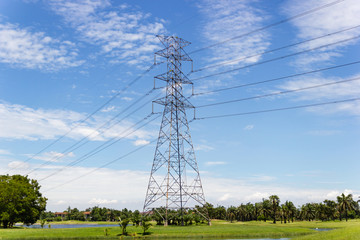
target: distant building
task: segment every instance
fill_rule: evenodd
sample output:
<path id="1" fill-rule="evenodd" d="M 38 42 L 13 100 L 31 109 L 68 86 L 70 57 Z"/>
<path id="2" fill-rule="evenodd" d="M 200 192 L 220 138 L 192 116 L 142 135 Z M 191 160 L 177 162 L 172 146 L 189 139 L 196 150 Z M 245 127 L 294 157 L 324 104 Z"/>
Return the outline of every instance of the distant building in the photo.
<path id="1" fill-rule="evenodd" d="M 66 216 L 67 216 L 68 212 L 55 212 L 55 219 L 57 217 L 61 217 L 61 218 L 63 221 Z"/>
<path id="2" fill-rule="evenodd" d="M 90 211 L 86 211 L 84 212 L 83 212 L 85 219 L 85 220 L 89 220 L 92 218 L 90 216 L 91 212 Z"/>

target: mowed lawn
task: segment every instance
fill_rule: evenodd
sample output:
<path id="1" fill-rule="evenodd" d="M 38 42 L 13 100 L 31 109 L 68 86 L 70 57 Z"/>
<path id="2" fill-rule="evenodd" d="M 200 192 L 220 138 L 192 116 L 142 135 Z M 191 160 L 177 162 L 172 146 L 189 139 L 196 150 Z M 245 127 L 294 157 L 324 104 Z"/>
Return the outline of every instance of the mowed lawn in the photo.
<path id="1" fill-rule="evenodd" d="M 342 239 L 347 240 L 360 239 L 360 220 L 352 220 L 348 222 L 320 222 L 316 221 L 312 222 L 299 222 L 284 224 L 279 223 L 273 224 L 270 222 L 241 222 L 231 223 L 223 221 L 219 221 L 213 220 L 212 226 L 202 225 L 195 225 L 182 227 L 178 226 L 170 226 L 166 227 L 160 226 L 154 226 L 148 231 L 152 234 L 144 236 L 148 238 L 207 238 L 211 239 L 228 238 L 236 239 L 245 238 L 283 238 L 288 237 L 295 240 L 310 240 Z M 93 239 L 120 239 L 121 231 L 120 226 L 114 225 L 114 227 L 79 228 L 67 229 L 28 229 L 24 228 L 4 229 L 0 229 L 0 239 Z M 129 226 L 127 229 L 128 233 L 133 236 L 125 237 L 130 239 L 136 236 L 142 238 L 142 229 L 139 227 Z M 326 232 L 317 232 L 314 228 L 329 228 L 333 230 Z M 109 236 L 104 236 L 107 228 Z"/>

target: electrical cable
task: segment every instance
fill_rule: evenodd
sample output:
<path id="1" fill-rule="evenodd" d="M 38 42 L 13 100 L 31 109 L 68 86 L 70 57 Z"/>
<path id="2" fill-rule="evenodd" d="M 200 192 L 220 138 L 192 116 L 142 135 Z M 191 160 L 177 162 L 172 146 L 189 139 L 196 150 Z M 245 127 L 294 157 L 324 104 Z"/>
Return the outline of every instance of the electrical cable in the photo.
<path id="1" fill-rule="evenodd" d="M 313 107 L 334 104 L 349 102 L 357 101 L 360 100 L 360 96 L 359 98 L 355 98 L 342 100 L 338 100 L 329 102 L 317 103 L 313 104 L 301 105 L 289 107 L 280 108 L 261 110 L 257 111 L 247 112 L 237 113 L 220 115 L 208 116 L 198 118 L 194 118 L 193 121 L 196 120 L 203 120 L 208 119 L 221 118 L 239 116 L 248 115 L 264 113 L 280 111 L 296 109 Z"/>
<path id="2" fill-rule="evenodd" d="M 125 119 L 129 117 L 147 105 L 147 104 L 155 99 L 161 95 L 161 93 L 159 93 L 159 94 L 149 101 L 146 102 L 122 118 L 106 128 L 105 130 L 101 132 L 97 132 L 97 134 L 93 136 L 92 135 L 94 132 L 84 137 L 79 141 L 75 144 L 72 145 L 62 152 L 62 154 L 65 154 L 69 152 L 69 151 L 73 151 L 78 149 L 83 146 L 90 141 L 89 138 L 98 136 L 102 134 L 113 127 L 117 124 L 121 122 Z M 49 165 L 53 162 L 61 158 L 62 156 L 54 158 L 53 158 L 49 161 L 45 162 L 36 168 L 35 168 L 26 174 L 27 175 L 42 168 L 43 167 Z M 154 89 L 152 89 L 132 104 L 126 109 L 123 112 L 130 108 L 135 104 L 151 93 Z M 106 125 L 118 116 L 121 114 L 116 114 L 112 119 L 108 121 L 99 128 L 97 130 Z M 79 144 L 86 140 L 88 140 L 80 145 L 77 144 Z"/>
<path id="3" fill-rule="evenodd" d="M 319 49 L 327 47 L 345 42 L 355 39 L 360 37 L 360 35 L 358 35 L 356 36 L 338 41 L 331 43 L 312 48 L 302 51 L 293 53 L 286 55 L 255 63 L 247 65 L 240 67 L 235 68 L 221 72 L 208 75 L 193 79 L 191 79 L 191 81 L 195 81 L 207 78 L 224 74 L 228 73 L 247 68 L 263 64 L 275 61 L 280 60 L 302 54 Z"/>
<path id="4" fill-rule="evenodd" d="M 306 11 L 293 16 L 274 23 L 265 26 L 234 37 L 228 39 L 223 41 L 218 42 L 202 48 L 193 51 L 189 53 L 189 55 L 208 49 L 225 43 L 237 39 L 250 35 L 254 33 L 259 32 L 272 27 L 288 22 L 297 18 L 299 18 L 312 13 L 332 6 L 345 1 L 346 0 L 339 0 L 332 2 Z"/>
<path id="5" fill-rule="evenodd" d="M 49 189 L 47 189 L 43 192 L 48 192 L 58 188 L 65 185 L 73 182 L 88 175 L 101 169 L 122 159 L 136 152 L 157 141 L 157 139 L 155 139 L 151 141 L 150 142 L 143 145 L 113 160 L 101 166 L 86 173 L 75 178 L 60 184 L 56 186 Z"/>
<path id="6" fill-rule="evenodd" d="M 327 37 L 337 34 L 355 29 L 359 27 L 360 27 L 360 25 L 357 25 L 352 27 L 344 29 L 324 35 L 309 39 L 295 43 L 269 50 L 258 53 L 240 58 L 236 59 L 234 59 L 207 66 L 191 71 L 188 75 L 208 69 L 228 64 L 234 62 L 236 62 L 248 59 L 255 57 L 264 55 L 265 54 L 275 52 L 281 50 L 299 45 L 316 40 Z"/>
<path id="7" fill-rule="evenodd" d="M 158 115 L 158 116 L 152 119 L 138 127 L 124 136 L 123 136 L 119 138 L 115 137 L 99 146 L 88 153 L 84 155 L 78 159 L 72 162 L 43 178 L 38 181 L 41 181 L 47 179 L 50 177 L 55 175 L 64 170 L 68 167 L 73 166 L 89 158 L 102 151 L 118 142 L 123 139 L 129 136 L 143 127 L 147 125 L 158 118 L 161 115 Z M 155 114 L 153 113 L 152 113 L 147 116 L 127 129 L 125 132 L 130 129 L 131 129 L 135 126 L 146 120 L 153 115 Z"/>
<path id="8" fill-rule="evenodd" d="M 296 77 L 310 74 L 320 72 L 334 69 L 344 67 L 349 66 L 360 63 L 360 61 L 355 61 L 349 63 L 338 65 L 320 69 L 295 74 L 271 79 L 267 80 L 250 83 L 238 85 L 230 87 L 208 91 L 196 93 L 195 93 L 189 97 L 191 97 L 199 95 L 203 95 L 218 92 L 225 91 L 233 89 L 251 86 L 265 83 L 282 80 L 284 79 Z"/>
<path id="9" fill-rule="evenodd" d="M 122 93 L 134 84 L 139 80 L 146 74 L 151 71 L 154 67 L 163 63 L 164 62 L 160 62 L 155 64 L 155 63 L 145 70 L 118 92 L 94 111 L 92 112 L 86 117 L 80 121 L 73 127 L 64 134 L 52 142 L 30 157 L 28 158 L 20 164 L 8 170 L 5 174 L 7 174 L 11 171 L 21 166 L 27 162 L 31 160 L 61 140 L 83 123 L 89 119 L 98 112 L 115 99 Z"/>
<path id="10" fill-rule="evenodd" d="M 305 87 L 301 88 L 283 91 L 279 92 L 271 93 L 263 95 L 255 96 L 244 98 L 232 100 L 221 102 L 214 103 L 197 106 L 195 107 L 198 108 L 202 108 L 207 107 L 220 105 L 238 102 L 243 101 L 256 99 L 274 96 L 291 93 L 307 90 L 316 88 L 334 85 L 344 83 L 360 80 L 360 77 L 356 77 L 356 78 L 349 79 L 333 82 Z"/>

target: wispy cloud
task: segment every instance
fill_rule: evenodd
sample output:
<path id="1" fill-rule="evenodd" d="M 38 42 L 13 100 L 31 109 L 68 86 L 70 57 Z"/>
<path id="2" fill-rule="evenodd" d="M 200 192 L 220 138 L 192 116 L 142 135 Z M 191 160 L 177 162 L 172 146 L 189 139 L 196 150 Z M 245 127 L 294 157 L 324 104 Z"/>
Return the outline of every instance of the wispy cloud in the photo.
<path id="1" fill-rule="evenodd" d="M 150 141 L 142 139 L 138 139 L 140 140 L 136 140 L 134 143 L 135 146 L 139 146 L 146 145 L 150 143 Z"/>
<path id="2" fill-rule="evenodd" d="M 11 152 L 7 150 L 1 149 L 0 150 L 0 155 L 11 155 Z"/>
<path id="3" fill-rule="evenodd" d="M 360 24 L 360 2 L 357 0 L 348 0 L 335 5 L 297 19 L 293 20 L 292 23 L 298 30 L 297 37 L 300 39 L 309 39 L 321 36 L 355 26 Z M 342 56 L 342 52 L 346 46 L 352 45 L 360 41 L 358 39 L 320 49 L 310 53 L 303 55 L 296 60 L 295 64 L 305 68 L 311 68 L 319 64 L 327 63 L 335 57 Z M 287 16 L 292 16 L 305 11 L 332 2 L 328 0 L 311 0 L 307 1 L 297 0 L 289 0 L 285 5 L 283 10 Z M 305 50 L 360 35 L 360 28 L 358 28 L 348 31 L 343 32 L 323 38 L 302 45 L 297 49 Z"/>
<path id="4" fill-rule="evenodd" d="M 128 102 L 134 99 L 130 97 L 122 97 L 121 99 Z"/>
<path id="5" fill-rule="evenodd" d="M 250 131 L 251 130 L 254 128 L 254 125 L 248 125 L 244 127 L 244 130 Z"/>
<path id="6" fill-rule="evenodd" d="M 210 162 L 206 162 L 205 164 L 211 166 L 221 165 L 225 165 L 226 163 L 227 162 L 219 161 L 208 161 Z"/>
<path id="7" fill-rule="evenodd" d="M 208 44 L 220 42 L 248 32 L 259 27 L 265 19 L 265 13 L 260 10 L 255 8 L 251 5 L 252 1 L 244 0 L 246 1 L 226 0 L 221 1 L 213 0 L 203 0 L 199 6 L 200 11 L 205 15 L 205 22 L 203 32 L 203 34 Z M 217 62 L 219 61 L 239 59 L 265 50 L 270 44 L 267 33 L 264 31 L 246 37 L 230 41 L 212 48 L 212 57 L 208 60 Z M 244 60 L 231 62 L 231 65 L 242 63 L 253 63 L 258 61 L 262 57 L 258 56 L 252 58 L 248 58 Z"/>
<path id="8" fill-rule="evenodd" d="M 214 147 L 210 146 L 206 144 L 197 144 L 194 148 L 195 151 L 204 151 L 206 152 L 214 150 Z"/>
<path id="9" fill-rule="evenodd" d="M 94 198 L 92 199 L 91 199 L 88 203 L 92 205 L 97 205 L 110 204 L 114 204 L 118 203 L 118 200 L 114 200 L 100 199 Z"/>
<path id="10" fill-rule="evenodd" d="M 40 154 L 42 155 L 37 155 L 33 157 L 31 156 L 33 155 L 29 154 L 28 157 L 32 157 L 31 158 L 40 160 L 50 162 L 60 162 L 61 160 L 62 159 L 68 157 L 73 157 L 75 156 L 73 152 L 65 153 L 61 153 L 53 151 L 49 152 L 47 152 Z"/>
<path id="11" fill-rule="evenodd" d="M 345 78 L 333 77 L 311 77 L 303 79 L 297 80 L 289 81 L 278 87 L 284 90 L 291 90 L 309 87 L 319 85 L 326 84 L 349 79 L 356 79 L 353 81 L 345 82 L 338 84 L 334 84 L 322 87 L 314 88 L 299 92 L 291 95 L 294 101 L 307 101 L 316 102 L 334 100 L 340 100 L 353 98 L 357 98 L 360 93 L 360 80 L 356 80 L 360 75 L 356 75 Z M 355 115 L 360 115 L 360 106 L 356 100 L 355 102 L 351 102 L 335 104 L 331 105 L 311 108 L 308 110 L 324 113 L 332 113 L 341 112 L 350 114 Z"/>
<path id="12" fill-rule="evenodd" d="M 152 20 L 151 15 L 138 11 L 134 11 L 127 5 L 123 5 L 119 8 L 112 8 L 111 2 L 107 0 L 75 1 L 63 0 L 51 0 L 49 3 L 50 8 L 56 13 L 64 18 L 64 20 L 78 32 L 82 40 L 86 41 L 92 44 L 99 45 L 106 56 L 109 57 L 111 62 L 115 63 L 119 62 L 133 65 L 149 61 L 154 51 L 159 48 L 159 42 L 155 36 L 164 31 L 163 20 Z"/>
<path id="13" fill-rule="evenodd" d="M 38 69 L 48 71 L 52 71 L 70 67 L 75 67 L 80 65 L 84 62 L 77 59 L 78 51 L 73 43 L 68 41 L 61 41 L 48 36 L 42 32 L 34 32 L 29 29 L 22 28 L 16 25 L 8 23 L 6 24 L 0 22 L 0 62 L 10 65 L 17 68 Z"/>
<path id="14" fill-rule="evenodd" d="M 115 106 L 109 106 L 109 107 L 102 109 L 101 112 L 111 112 L 115 110 Z"/>
<path id="15" fill-rule="evenodd" d="M 307 132 L 308 135 L 319 136 L 329 136 L 341 134 L 341 131 L 337 130 L 315 130 Z"/>
<path id="16" fill-rule="evenodd" d="M 0 119 L 0 138 L 13 139 L 40 140 L 38 139 L 54 139 L 57 137 L 65 134 L 72 130 L 66 137 L 77 140 L 84 137 L 88 137 L 89 140 L 104 141 L 116 137 L 123 137 L 129 139 L 144 139 L 148 138 L 150 134 L 145 130 L 138 130 L 131 134 L 129 134 L 132 130 L 133 122 L 125 121 L 115 125 L 109 129 L 99 129 L 108 119 L 105 117 L 98 116 L 91 119 L 79 125 L 79 124 L 86 116 L 86 114 L 66 110 L 40 109 L 35 109 L 20 105 L 4 103 L 0 103 L 0 110 L 1 114 Z"/>
<path id="17" fill-rule="evenodd" d="M 28 163 L 21 161 L 11 161 L 11 162 L 7 164 L 7 167 L 10 169 L 25 170 L 29 169 L 30 165 Z"/>

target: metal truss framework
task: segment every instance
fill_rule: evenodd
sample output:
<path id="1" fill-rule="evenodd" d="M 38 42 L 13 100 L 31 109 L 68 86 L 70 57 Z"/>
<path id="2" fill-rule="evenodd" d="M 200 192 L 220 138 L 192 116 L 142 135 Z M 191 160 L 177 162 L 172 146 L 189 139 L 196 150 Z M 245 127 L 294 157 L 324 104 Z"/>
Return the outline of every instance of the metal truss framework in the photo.
<path id="1" fill-rule="evenodd" d="M 157 76 L 155 78 L 166 82 L 166 96 L 153 102 L 164 105 L 163 115 L 149 182 L 144 205 L 144 213 L 149 212 L 155 209 L 163 208 L 165 211 L 161 214 L 166 226 L 168 222 L 168 210 L 180 210 L 182 220 L 184 211 L 197 205 L 204 206 L 206 203 L 194 150 L 190 134 L 188 121 L 186 115 L 186 108 L 194 108 L 183 94 L 183 84 L 193 84 L 181 70 L 183 61 L 192 61 L 188 54 L 182 49 L 191 43 L 178 37 L 170 36 L 158 36 L 165 48 L 155 53 L 157 55 L 167 59 L 167 72 Z M 208 213 L 202 213 L 203 216 L 208 219 Z"/>

